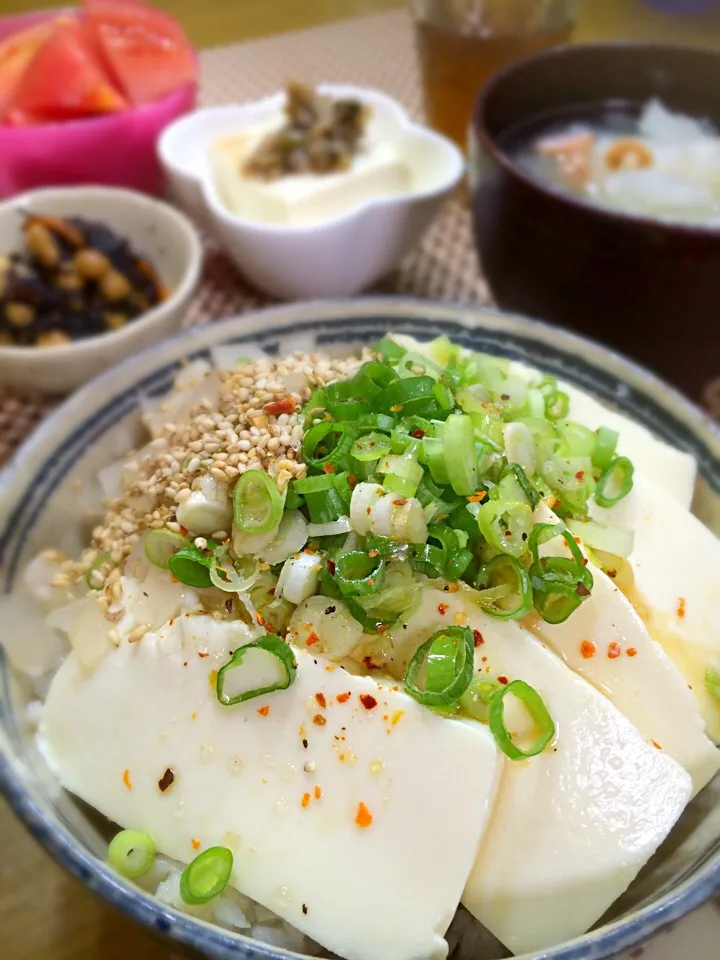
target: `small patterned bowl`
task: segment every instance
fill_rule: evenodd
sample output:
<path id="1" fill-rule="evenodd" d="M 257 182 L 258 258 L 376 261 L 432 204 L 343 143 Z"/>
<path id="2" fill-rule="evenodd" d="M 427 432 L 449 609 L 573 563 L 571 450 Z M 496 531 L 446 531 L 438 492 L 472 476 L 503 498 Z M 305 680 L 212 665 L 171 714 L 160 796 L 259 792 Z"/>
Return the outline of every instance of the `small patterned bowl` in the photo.
<path id="1" fill-rule="evenodd" d="M 316 348 L 339 356 L 378 338 L 388 329 L 426 339 L 443 333 L 465 346 L 527 361 L 575 383 L 631 415 L 667 441 L 693 453 L 701 468 L 695 510 L 708 525 L 720 532 L 720 434 L 701 412 L 654 376 L 604 348 L 572 334 L 514 316 L 403 299 L 371 298 L 358 300 L 297 304 L 268 310 L 192 330 L 149 349 L 98 377 L 59 408 L 26 443 L 0 478 L 0 592 L 9 592 L 24 563 L 39 549 L 52 545 L 74 553 L 82 541 L 87 504 L 77 493 L 79 483 L 90 482 L 99 468 L 128 450 L 139 437 L 139 407 L 142 397 L 166 392 L 184 358 L 209 358 L 209 349 L 227 344 L 255 344 L 273 355 Z M 137 922 L 181 945 L 218 960 L 283 960 L 292 955 L 252 939 L 211 927 L 160 903 L 120 878 L 104 862 L 106 842 L 96 817 L 56 785 L 37 752 L 25 710 L 30 691 L 0 655 L 0 788 L 19 818 L 56 859 L 87 886 Z M 673 834 L 627 892 L 593 931 L 575 940 L 520 960 L 604 960 L 635 946 L 720 891 L 720 777 L 691 804 Z M 500 949 L 491 960 L 507 955 Z"/>

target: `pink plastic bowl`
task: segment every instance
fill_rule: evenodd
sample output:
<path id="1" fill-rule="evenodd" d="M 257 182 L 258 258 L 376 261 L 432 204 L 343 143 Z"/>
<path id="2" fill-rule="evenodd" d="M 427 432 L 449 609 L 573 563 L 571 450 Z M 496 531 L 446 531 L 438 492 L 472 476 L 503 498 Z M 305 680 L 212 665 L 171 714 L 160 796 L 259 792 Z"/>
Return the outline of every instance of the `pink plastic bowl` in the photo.
<path id="1" fill-rule="evenodd" d="M 159 135 L 167 125 L 194 108 L 198 86 L 191 84 L 155 102 L 101 118 L 14 128 L 0 125 L 0 198 L 40 187 L 91 184 L 119 186 L 153 194 L 162 192 L 164 176 L 156 155 L 156 145 Z M 0 19 L 0 42 L 16 32 L 56 16 L 61 11 L 44 11 Z"/>

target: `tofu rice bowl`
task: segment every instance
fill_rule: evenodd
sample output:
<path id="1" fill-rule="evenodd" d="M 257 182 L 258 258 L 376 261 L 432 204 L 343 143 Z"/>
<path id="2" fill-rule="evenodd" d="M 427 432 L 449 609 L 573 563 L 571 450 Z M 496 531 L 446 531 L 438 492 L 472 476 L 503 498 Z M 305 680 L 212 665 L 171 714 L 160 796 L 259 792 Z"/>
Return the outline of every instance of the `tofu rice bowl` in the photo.
<path id="1" fill-rule="evenodd" d="M 18 669 L 62 646 L 47 676 L 35 676 L 37 743 L 60 784 L 110 821 L 108 861 L 117 872 L 181 911 L 279 947 L 350 960 L 402 960 L 497 957 L 496 938 L 515 955 L 553 947 L 590 929 L 626 889 L 720 766 L 720 599 L 714 583 L 720 564 L 719 542 L 690 512 L 696 462 L 579 390 L 522 364 L 468 351 L 443 338 L 426 343 L 391 334 L 361 355 L 339 359 L 297 353 L 281 361 L 261 356 L 213 369 L 198 360 L 181 371 L 172 392 L 145 412 L 149 442 L 100 474 L 107 496 L 104 517 L 79 559 L 45 550 L 25 570 L 23 587 L 43 609 L 43 628 L 29 633 L 5 607 L 5 644 Z"/>

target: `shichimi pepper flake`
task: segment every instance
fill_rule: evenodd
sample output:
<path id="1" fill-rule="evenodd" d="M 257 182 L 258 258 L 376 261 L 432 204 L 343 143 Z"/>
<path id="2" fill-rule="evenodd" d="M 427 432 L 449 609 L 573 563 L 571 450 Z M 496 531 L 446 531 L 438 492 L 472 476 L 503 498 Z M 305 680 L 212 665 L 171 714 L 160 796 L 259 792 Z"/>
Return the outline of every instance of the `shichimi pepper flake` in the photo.
<path id="1" fill-rule="evenodd" d="M 314 796 L 316 800 L 320 799 L 322 795 L 322 791 L 319 785 L 316 784 L 314 788 Z"/>
<path id="2" fill-rule="evenodd" d="M 613 659 L 617 658 L 621 655 L 622 651 L 621 645 L 614 641 L 609 644 L 607 654 L 608 658 Z"/>
<path id="3" fill-rule="evenodd" d="M 445 603 L 440 603 L 437 608 L 438 612 L 441 616 L 446 614 L 448 609 L 449 609 L 449 605 Z"/>
<path id="4" fill-rule="evenodd" d="M 327 704 L 325 695 L 321 692 L 315 693 L 315 699 L 318 704 L 322 709 L 326 709 Z"/>
<path id="5" fill-rule="evenodd" d="M 369 694 L 360 694 L 359 698 L 363 706 L 367 710 L 371 710 L 377 706 L 377 702 L 376 698 Z"/>
<path id="6" fill-rule="evenodd" d="M 508 677 L 504 675 L 501 675 L 497 677 L 498 682 L 503 685 L 508 685 L 509 681 Z"/>
<path id="7" fill-rule="evenodd" d="M 191 843 L 192 847 L 196 850 L 200 849 L 201 844 L 199 840 L 192 838 Z"/>
<path id="8" fill-rule="evenodd" d="M 257 713 L 264 717 L 268 716 L 270 709 L 270 705 L 265 705 L 257 709 Z"/>
<path id="9" fill-rule="evenodd" d="M 630 657 L 634 657 L 638 654 L 636 649 L 631 647 L 627 649 L 626 654 L 626 655 Z"/>
<path id="10" fill-rule="evenodd" d="M 394 726 L 398 723 L 405 712 L 404 710 L 397 710 L 392 714 L 391 721 L 392 725 Z"/>
<path id="11" fill-rule="evenodd" d="M 158 786 L 161 792 L 164 792 L 170 788 L 175 780 L 175 776 L 174 772 L 171 768 L 167 768 L 158 782 Z"/>
<path id="12" fill-rule="evenodd" d="M 679 619 L 684 619 L 686 612 L 686 601 L 684 597 L 679 597 L 677 605 L 677 615 Z"/>
<path id="13" fill-rule="evenodd" d="M 311 797 L 309 792 L 305 792 L 302 797 L 301 804 L 302 808 L 304 809 L 308 807 L 310 803 Z"/>
<path id="14" fill-rule="evenodd" d="M 473 629 L 473 637 L 474 645 L 476 648 L 480 646 L 484 643 L 484 639 L 480 631 L 476 629 Z"/>
<path id="15" fill-rule="evenodd" d="M 596 651 L 596 645 L 590 641 L 586 640 L 581 643 L 580 650 L 582 656 L 586 659 L 591 659 L 595 655 Z"/>
<path id="16" fill-rule="evenodd" d="M 129 769 L 126 769 L 123 774 L 123 780 L 124 784 L 128 790 L 133 790 L 133 785 L 131 777 L 131 773 Z"/>
<path id="17" fill-rule="evenodd" d="M 373 823 L 373 816 L 363 801 L 361 801 L 358 805 L 354 823 L 360 828 L 367 828 Z"/>
<path id="18" fill-rule="evenodd" d="M 320 642 L 320 638 L 313 630 L 308 636 L 306 640 L 306 646 L 311 646 L 316 644 Z"/>
<path id="19" fill-rule="evenodd" d="M 318 726 L 324 726 L 327 722 L 326 718 L 320 714 L 316 714 L 313 718 L 313 723 Z"/>
<path id="20" fill-rule="evenodd" d="M 346 703 L 350 699 L 351 693 L 349 692 L 345 692 L 337 695 L 336 698 L 339 703 Z"/>

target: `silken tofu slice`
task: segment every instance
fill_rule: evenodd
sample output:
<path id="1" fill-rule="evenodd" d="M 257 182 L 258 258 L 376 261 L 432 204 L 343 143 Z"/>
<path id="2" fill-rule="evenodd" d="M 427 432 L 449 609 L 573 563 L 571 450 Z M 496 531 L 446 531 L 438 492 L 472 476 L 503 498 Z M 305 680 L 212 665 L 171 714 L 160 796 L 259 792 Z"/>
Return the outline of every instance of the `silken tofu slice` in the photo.
<path id="1" fill-rule="evenodd" d="M 490 618 L 462 596 L 430 588 L 405 630 L 396 631 L 409 637 L 395 655 L 405 660 L 420 640 L 443 624 L 462 622 L 477 630 L 476 671 L 481 676 L 507 682 L 520 678 L 535 688 L 543 699 L 557 727 L 557 739 L 540 756 L 522 762 L 505 760 L 498 793 L 462 903 L 514 953 L 532 952 L 557 944 L 588 930 L 627 887 L 670 831 L 693 793 L 689 775 L 663 751 L 651 746 L 615 706 L 517 623 Z M 505 713 L 509 730 L 521 733 L 525 714 L 510 702 Z"/>
<path id="2" fill-rule="evenodd" d="M 235 854 L 232 884 L 335 953 L 353 960 L 411 960 L 445 957 L 447 948 L 443 935 L 454 914 L 473 863 L 495 791 L 499 760 L 493 739 L 482 725 L 439 717 L 399 691 L 297 650 L 298 675 L 289 689 L 229 707 L 219 705 L 214 688 L 215 671 L 228 660 L 229 652 L 250 639 L 244 625 L 219 623 L 206 616 L 183 617 L 132 646 L 124 641 L 90 674 L 69 656 L 55 677 L 43 712 L 41 736 L 45 752 L 63 785 L 121 826 L 148 830 L 164 853 L 185 863 L 212 844 L 229 845 Z M 175 774 L 171 787 L 162 793 L 158 783 L 168 768 Z"/>
<path id="3" fill-rule="evenodd" d="M 636 473 L 633 488 L 628 495 L 610 509 L 604 509 L 591 502 L 591 513 L 594 519 L 626 527 L 634 531 L 634 547 L 629 559 L 634 575 L 634 586 L 628 595 L 653 636 L 663 647 L 690 685 L 704 717 L 709 735 L 716 743 L 720 742 L 720 702 L 708 693 L 705 686 L 705 671 L 709 665 L 720 666 L 720 540 L 694 516 L 678 504 L 667 492 Z"/>
<path id="4" fill-rule="evenodd" d="M 698 705 L 684 678 L 660 645 L 651 638 L 644 624 L 631 604 L 610 578 L 589 562 L 594 582 L 591 594 L 565 622 L 550 625 L 533 611 L 522 623 L 544 641 L 575 671 L 608 697 L 614 704 L 637 728 L 646 740 L 656 743 L 691 774 L 695 793 L 707 784 L 720 768 L 720 754 L 705 733 L 705 724 Z M 541 551 L 544 555 L 570 556 L 562 537 L 557 537 L 544 545 Z M 543 504 L 535 510 L 534 521 L 541 523 L 554 523 L 559 519 Z"/>

